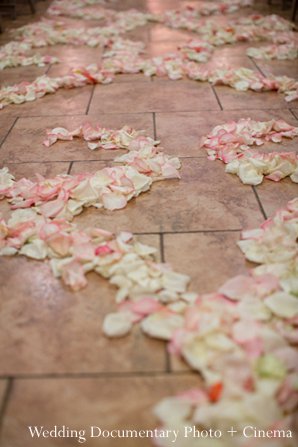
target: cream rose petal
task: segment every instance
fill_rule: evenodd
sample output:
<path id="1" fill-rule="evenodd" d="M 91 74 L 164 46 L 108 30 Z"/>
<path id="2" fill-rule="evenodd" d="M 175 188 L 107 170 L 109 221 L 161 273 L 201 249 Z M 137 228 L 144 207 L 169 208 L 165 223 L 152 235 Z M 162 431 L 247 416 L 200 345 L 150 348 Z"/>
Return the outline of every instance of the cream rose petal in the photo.
<path id="1" fill-rule="evenodd" d="M 130 313 L 121 312 L 116 313 L 112 313 L 107 315 L 104 320 L 103 327 L 103 331 L 106 336 L 111 337 L 120 337 L 126 335 L 131 331 L 132 325 L 132 319 Z"/>

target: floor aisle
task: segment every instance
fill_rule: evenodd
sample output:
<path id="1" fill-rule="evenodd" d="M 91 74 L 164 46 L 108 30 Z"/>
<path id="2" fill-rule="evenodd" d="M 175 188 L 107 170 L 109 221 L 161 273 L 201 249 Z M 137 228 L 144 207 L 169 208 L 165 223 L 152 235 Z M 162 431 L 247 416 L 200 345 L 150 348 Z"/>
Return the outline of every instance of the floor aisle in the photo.
<path id="1" fill-rule="evenodd" d="M 87 151 L 83 141 L 67 142 L 48 151 L 42 144 L 47 130 L 58 126 L 72 128 L 86 120 L 113 128 L 126 124 L 137 129 L 145 129 L 148 135 L 160 139 L 166 153 L 179 156 L 182 162 L 181 179 L 156 183 L 149 192 L 131 201 L 125 209 L 116 212 L 87 210 L 76 219 L 80 226 L 95 225 L 114 231 L 129 230 L 138 235 L 141 240 L 158 248 L 161 260 L 169 262 L 179 271 L 193 277 L 191 289 L 201 293 L 213 291 L 230 277 L 244 271 L 247 264 L 236 243 L 243 228 L 255 228 L 278 208 L 297 195 L 297 186 L 287 178 L 279 183 L 267 181 L 256 187 L 242 185 L 237 177 L 226 174 L 222 162 L 210 162 L 198 147 L 200 139 L 217 124 L 247 116 L 261 120 L 280 118 L 298 127 L 298 102 L 287 103 L 282 96 L 275 93 L 238 92 L 230 88 L 185 80 L 175 82 L 159 78 L 150 79 L 140 75 L 119 75 L 113 84 L 91 86 L 70 90 L 61 90 L 40 100 L 18 106 L 9 106 L 0 112 L 0 141 L 1 165 L 9 167 L 18 179 L 24 176 L 32 178 L 36 172 L 46 176 L 67 173 L 91 172 L 109 164 L 115 153 Z M 75 293 L 69 291 L 59 280 L 54 278 L 47 264 L 20 257 L 0 258 L 0 289 L 1 303 L 0 348 L 1 447 L 57 447 L 77 445 L 71 439 L 38 441 L 29 438 L 27 426 L 32 424 L 48 426 L 61 425 L 80 427 L 95 425 L 108 429 L 125 427 L 146 429 L 157 426 L 151 409 L 161 398 L 197 385 L 199 379 L 185 364 L 169 356 L 163 343 L 144 337 L 137 328 L 126 338 L 111 341 L 102 336 L 101 327 L 104 316 L 115 309 L 114 288 L 96 274 L 90 274 L 87 288 Z M 70 66 L 100 61 L 100 49 L 57 45 L 41 49 L 41 53 L 60 56 L 62 63 L 44 68 L 31 66 L 0 71 L 0 84 L 6 85 L 34 78 L 44 73 L 54 76 L 67 73 Z M 216 49 L 216 63 L 226 59 L 232 67 L 245 66 L 278 75 L 294 76 L 298 68 L 297 61 L 257 61 L 245 56 L 246 43 Z M 158 55 L 176 48 L 178 44 L 190 38 L 190 33 L 172 30 L 161 25 L 150 25 L 133 30 L 127 36 L 146 42 L 148 56 Z M 132 7 L 157 12 L 177 6 L 180 0 L 124 0 L 112 7 L 124 9 Z M 148 447 L 151 440 L 107 440 L 99 443 L 95 438 L 84 445 L 93 446 Z M 0 35 L 0 45 L 10 41 L 9 26 L 19 26 L 32 20 L 31 15 L 21 15 L 15 23 L 9 22 L 4 34 Z M 267 1 L 262 0 L 254 10 L 268 13 Z M 49 2 L 38 2 L 38 14 L 43 14 Z M 70 23 L 82 25 L 84 21 L 67 19 Z M 247 14 L 240 10 L 236 15 Z"/>

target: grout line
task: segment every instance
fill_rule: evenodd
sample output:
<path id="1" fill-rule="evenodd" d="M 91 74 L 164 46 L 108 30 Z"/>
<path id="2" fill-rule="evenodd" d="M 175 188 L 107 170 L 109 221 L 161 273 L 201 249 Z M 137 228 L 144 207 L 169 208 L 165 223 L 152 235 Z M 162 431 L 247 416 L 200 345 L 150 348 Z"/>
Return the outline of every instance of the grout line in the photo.
<path id="1" fill-rule="evenodd" d="M 161 262 L 163 263 L 165 262 L 165 258 L 164 243 L 164 233 L 160 232 L 159 234 L 160 240 L 160 248 Z M 133 233 L 136 234 L 138 233 Z"/>
<path id="2" fill-rule="evenodd" d="M 154 112 L 152 113 L 153 121 L 153 126 L 154 136 L 154 140 L 157 140 L 157 134 L 156 119 L 156 112 Z"/>
<path id="3" fill-rule="evenodd" d="M 46 115 L 48 114 L 31 115 L 25 114 L 27 115 L 18 115 L 17 118 L 21 119 L 40 118 L 44 118 L 46 117 L 51 118 L 62 117 L 83 116 L 87 116 L 83 113 L 72 113 L 70 114 L 66 113 L 62 114 L 54 114 Z M 1 112 L 0 110 L 0 114 L 1 116 Z M 40 98 L 38 99 L 43 99 L 41 98 Z M 17 108 L 17 105 L 16 106 Z"/>
<path id="4" fill-rule="evenodd" d="M 187 156 L 181 155 L 183 156 L 179 155 L 181 156 L 178 155 L 176 156 L 182 159 L 206 159 L 206 155 L 201 154 L 203 155 L 193 156 Z"/>
<path id="5" fill-rule="evenodd" d="M 102 116 L 121 115 L 140 115 L 156 113 L 160 114 L 165 113 L 165 114 L 194 113 L 210 112 L 217 113 L 221 112 L 217 109 L 213 108 L 212 109 L 180 110 L 182 109 L 176 110 L 160 110 L 148 111 L 148 110 L 137 112 L 132 112 L 134 111 L 128 112 L 101 112 Z M 44 114 L 40 115 L 19 115 L 16 117 L 20 119 L 41 118 L 47 117 L 51 118 L 62 117 L 84 116 L 86 117 L 87 115 L 83 113 L 73 113 L 69 114 L 65 113 L 63 114 L 52 114 L 48 115 Z M 280 109 L 274 109 L 267 107 L 262 108 L 258 107 L 256 108 L 247 109 L 247 112 L 259 111 L 270 110 L 268 111 L 277 110 L 291 110 L 287 107 Z M 243 110 L 241 109 L 225 108 L 224 111 L 229 112 Z M 88 116 L 98 115 L 94 112 Z"/>
<path id="6" fill-rule="evenodd" d="M 77 117 L 78 116 L 83 117 L 81 118 L 87 117 L 86 113 L 74 113 L 70 114 L 63 114 L 39 115 L 18 115 L 17 118 L 24 120 L 32 118 L 41 118 L 48 117 L 52 118 L 69 116 L 73 116 Z M 129 113 L 123 112 L 116 112 L 115 114 L 128 116 L 129 115 L 135 115 L 144 114 L 151 115 L 152 113 L 153 112 L 146 111 L 144 112 L 127 112 Z M 98 113 L 92 113 L 87 116 L 90 117 L 98 117 Z M 109 113 L 105 113 L 101 112 L 103 116 L 104 115 L 108 115 L 113 114 L 113 112 Z M 1 116 L 1 111 L 0 114 Z"/>
<path id="7" fill-rule="evenodd" d="M 298 120 L 298 119 L 293 110 L 291 109 L 289 109 L 289 110 L 295 119 Z"/>
<path id="8" fill-rule="evenodd" d="M 162 370 L 158 371 L 143 371 L 121 372 L 113 372 L 91 373 L 57 373 L 35 374 L 18 374 L 11 377 L 4 376 L 0 376 L 0 380 L 6 379 L 10 380 L 11 384 L 9 388 L 9 394 L 6 400 L 6 407 L 7 405 L 7 401 L 11 392 L 12 386 L 12 382 L 15 380 L 33 380 L 56 379 L 103 379 L 107 378 L 111 379 L 137 377 L 152 377 L 167 376 L 166 372 Z M 173 371 L 172 374 L 177 375 L 197 375 L 194 371 L 191 370 L 187 371 Z"/>
<path id="9" fill-rule="evenodd" d="M 218 95 L 216 91 L 216 90 L 212 84 L 210 84 L 213 92 L 216 98 L 216 99 L 221 111 L 223 111 L 223 107 L 221 103 Z"/>
<path id="10" fill-rule="evenodd" d="M 71 161 L 69 165 L 69 167 L 67 171 L 67 175 L 69 175 L 71 171 L 73 165 L 73 161 Z"/>
<path id="11" fill-rule="evenodd" d="M 159 113 L 177 113 L 192 112 L 196 113 L 201 112 L 209 112 L 207 111 L 214 112 L 218 112 L 218 109 L 214 108 L 212 109 L 205 109 L 185 110 L 181 109 L 177 110 L 169 110 L 171 111 L 163 110 L 143 110 L 138 112 L 128 111 L 127 114 L 129 114 L 142 115 L 148 113 L 154 113 L 152 112 Z M 125 112 L 120 112 L 116 111 L 118 112 L 101 112 L 103 116 L 104 115 L 111 115 L 126 114 Z M 66 114 L 62 116 L 73 116 L 71 115 L 66 115 Z M 48 115 L 51 116 L 56 116 L 54 115 Z M 41 115 L 43 116 L 41 117 L 45 116 L 47 115 Z M 272 108 L 270 109 L 267 110 L 272 110 Z M 261 110 L 263 109 L 258 109 Z"/>
<path id="12" fill-rule="evenodd" d="M 267 216 L 260 199 L 256 188 L 255 186 L 252 186 L 252 189 L 253 191 L 259 206 L 261 212 L 264 218 L 267 220 L 268 217 Z"/>
<path id="13" fill-rule="evenodd" d="M 237 229 L 229 229 L 207 230 L 185 230 L 177 231 L 149 232 L 133 232 L 134 235 L 159 235 L 160 237 L 161 251 L 161 259 L 164 259 L 164 245 L 163 242 L 164 242 L 163 237 L 164 235 L 179 234 L 185 234 L 216 233 L 222 233 L 237 232 L 242 231 L 242 227 Z M 165 262 L 164 260 L 162 261 Z"/>
<path id="14" fill-rule="evenodd" d="M 255 68 L 265 77 L 267 76 L 265 74 L 262 70 L 257 64 L 254 58 L 249 57 L 249 58 L 252 62 Z"/>
<path id="15" fill-rule="evenodd" d="M 92 99 L 93 99 L 93 97 L 95 89 L 95 84 L 94 84 L 92 89 L 88 104 L 86 109 L 86 113 L 84 114 L 88 115 Z"/>
<path id="16" fill-rule="evenodd" d="M 8 130 L 2 141 L 0 145 L 0 149 L 6 140 L 8 136 L 12 130 L 16 123 L 19 118 L 20 117 L 16 117 L 14 121 L 13 122 L 13 123 Z"/>
<path id="17" fill-rule="evenodd" d="M 168 351 L 167 346 L 168 346 L 166 342 L 164 346 L 165 362 L 165 371 L 167 374 L 172 373 L 171 361 L 170 354 Z M 164 233 L 160 232 L 159 234 L 160 244 L 160 248 L 161 262 L 164 263 L 165 263 L 165 258 L 164 239 Z"/>
<path id="18" fill-rule="evenodd" d="M 166 342 L 164 347 L 165 353 L 165 370 L 167 374 L 172 374 L 174 373 L 172 369 L 171 358 L 170 354 L 168 350 L 168 345 Z"/>
<path id="19" fill-rule="evenodd" d="M 9 165 L 20 165 L 33 164 L 37 164 L 56 163 L 70 163 L 74 161 L 70 160 L 51 160 L 29 161 L 23 161 L 17 162 L 6 160 L 5 159 L 2 163 L 2 164 Z M 80 160 L 80 162 L 83 162 L 85 160 Z M 91 161 L 95 161 L 97 160 L 93 160 Z"/>
<path id="20" fill-rule="evenodd" d="M 1 434 L 1 433 L 3 425 L 6 412 L 7 408 L 10 398 L 13 387 L 14 379 L 11 377 L 7 377 L 8 382 L 6 387 L 2 403 L 0 410 L 0 436 Z"/>
<path id="21" fill-rule="evenodd" d="M 157 114 L 164 114 L 177 113 L 175 114 L 184 113 L 194 113 L 196 114 L 200 112 L 201 115 L 201 112 L 219 113 L 222 112 L 216 109 L 205 109 L 203 110 L 179 110 L 171 111 L 173 110 L 168 111 L 164 111 L 164 110 L 160 111 L 156 111 Z M 289 108 L 281 109 L 274 109 L 267 107 L 262 108 L 258 107 L 254 107 L 256 108 L 247 109 L 246 108 L 247 112 L 255 112 L 267 110 L 272 111 L 277 111 L 282 110 L 280 111 L 286 110 L 290 110 Z M 229 112 L 242 110 L 244 109 L 237 109 L 239 108 L 233 109 L 234 108 L 229 109 L 225 108 L 223 112 Z M 142 112 L 135 112 L 136 114 L 140 113 L 144 113 Z M 106 113 L 107 115 L 110 113 Z"/>
<path id="22" fill-rule="evenodd" d="M 160 114 L 160 113 L 164 113 L 168 114 L 173 113 L 179 114 L 180 113 L 200 113 L 200 114 L 208 112 L 218 113 L 223 110 L 219 110 L 217 109 L 214 108 L 210 109 L 199 109 L 185 110 L 181 109 L 177 110 L 155 110 L 135 112 L 128 112 L 128 113 L 137 115 L 141 115 L 147 113 L 152 113 L 154 112 Z M 268 107 L 260 108 L 255 108 L 247 109 L 246 108 L 247 112 L 253 111 L 257 111 L 270 110 L 268 111 L 277 110 L 289 110 L 289 107 L 285 107 L 281 109 L 274 109 Z M 236 111 L 243 110 L 243 108 L 234 108 L 236 109 L 230 108 L 224 108 L 224 112 Z M 119 114 L 121 114 L 117 112 L 104 112 L 103 115 L 107 115 L 107 116 Z M 287 103 L 285 103 L 285 106 L 287 106 Z M 125 112 L 121 112 L 122 115 Z M 69 115 L 65 115 L 63 116 L 67 116 Z"/>
<path id="23" fill-rule="evenodd" d="M 72 163 L 99 162 L 114 162 L 114 159 L 105 159 L 100 158 L 102 159 L 93 159 L 63 160 L 35 160 L 17 161 L 3 160 L 3 163 L 7 164 L 11 164 L 15 165 L 20 164 L 32 164 L 37 163 L 35 164 L 42 163 L 40 164 L 49 163 L 67 163 L 74 162 Z M 178 157 L 181 159 L 205 159 L 206 155 L 194 156 L 172 155 Z"/>
<path id="24" fill-rule="evenodd" d="M 161 232 L 159 233 L 160 239 L 160 243 L 161 261 L 165 263 L 164 235 L 167 234 L 173 234 L 194 233 L 223 232 L 237 232 L 242 231 L 239 229 L 237 230 L 212 230 L 208 231 L 204 230 L 200 231 L 196 231 L 174 232 Z M 167 344 L 166 344 L 164 350 L 165 348 L 165 369 L 167 374 L 176 374 L 176 372 L 172 370 L 171 360 L 170 353 L 169 353 L 167 348 Z M 136 234 L 138 233 L 133 233 Z"/>

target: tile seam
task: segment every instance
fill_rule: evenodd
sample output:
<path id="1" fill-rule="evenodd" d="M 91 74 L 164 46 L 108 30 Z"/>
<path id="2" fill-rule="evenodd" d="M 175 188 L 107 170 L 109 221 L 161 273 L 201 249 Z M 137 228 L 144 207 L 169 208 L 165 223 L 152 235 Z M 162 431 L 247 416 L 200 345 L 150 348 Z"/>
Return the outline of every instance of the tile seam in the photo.
<path id="1" fill-rule="evenodd" d="M 266 77 L 266 76 L 262 69 L 259 67 L 254 58 L 249 58 L 252 62 L 254 66 L 262 75 Z"/>
<path id="2" fill-rule="evenodd" d="M 79 373 L 52 373 L 38 374 L 18 374 L 11 376 L 10 374 L 9 379 L 12 383 L 18 380 L 42 380 L 57 379 L 61 380 L 66 379 L 103 379 L 108 378 L 114 379 L 121 378 L 144 377 L 156 377 L 163 376 L 167 377 L 168 373 L 163 370 L 159 370 L 157 371 L 141 371 L 119 372 L 109 372 Z M 191 370 L 187 371 L 181 371 L 172 371 L 172 375 L 191 375 L 197 377 L 197 374 Z M 0 375 L 0 380 L 7 380 L 9 376 Z M 11 393 L 11 388 L 9 393 Z"/>
<path id="3" fill-rule="evenodd" d="M 220 108 L 220 111 L 223 111 L 224 109 L 221 103 L 218 95 L 214 86 L 211 83 L 211 87 L 216 99 L 218 104 Z"/>
<path id="4" fill-rule="evenodd" d="M 13 387 L 14 381 L 13 377 L 11 376 L 7 377 L 6 376 L 7 384 L 2 402 L 0 409 L 0 437 L 1 435 L 5 417 L 6 415 L 7 409 L 10 399 Z"/>
<path id="5" fill-rule="evenodd" d="M 20 117 L 16 117 L 13 122 L 11 126 L 9 128 L 2 141 L 0 145 L 0 147 L 1 149 L 3 145 L 6 140 L 14 127 L 19 118 Z"/>
<path id="6" fill-rule="evenodd" d="M 268 217 L 265 211 L 262 203 L 258 194 L 257 190 L 255 186 L 252 186 L 252 189 L 253 191 L 257 202 L 260 210 L 262 214 L 265 219 L 266 221 Z"/>
<path id="7" fill-rule="evenodd" d="M 86 112 L 85 115 L 88 115 L 90 108 L 91 103 L 94 95 L 95 87 L 95 83 L 92 88 L 92 89 L 88 103 L 86 108 Z"/>

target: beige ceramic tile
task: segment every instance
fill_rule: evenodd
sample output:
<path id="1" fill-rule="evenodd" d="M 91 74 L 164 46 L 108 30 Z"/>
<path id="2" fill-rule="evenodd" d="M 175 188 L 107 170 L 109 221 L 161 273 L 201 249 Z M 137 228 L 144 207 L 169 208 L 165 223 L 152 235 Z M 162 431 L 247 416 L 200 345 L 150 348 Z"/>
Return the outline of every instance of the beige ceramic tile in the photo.
<path id="1" fill-rule="evenodd" d="M 116 309 L 115 298 L 116 289 L 94 272 L 88 275 L 88 287 L 78 292 L 72 292 L 58 280 L 54 278 L 47 262 L 31 260 L 21 257 L 0 257 L 0 274 L 3 279 L 0 286 L 1 302 L 0 357 L 6 361 L 1 363 L 0 375 L 68 373 L 79 373 L 155 371 L 163 371 L 165 367 L 164 347 L 162 343 L 145 337 L 138 328 L 134 328 L 132 334 L 120 339 L 110 340 L 103 335 L 101 327 L 106 314 Z M 140 240 L 153 246 L 159 247 L 159 236 L 147 236 L 143 239 L 139 236 Z"/>
<path id="2" fill-rule="evenodd" d="M 202 137 L 210 133 L 215 126 L 231 121 L 249 117 L 255 120 L 266 121 L 273 119 L 283 119 L 290 124 L 297 125 L 297 121 L 289 110 L 274 110 L 270 111 L 260 110 L 248 110 L 250 111 L 236 110 L 238 111 L 202 112 L 178 112 L 170 113 L 164 112 L 156 114 L 156 123 L 157 137 L 161 140 L 161 144 L 167 153 L 183 157 L 189 157 L 189 156 L 206 158 L 207 154 L 204 150 L 199 148 Z M 297 151 L 297 146 L 296 139 L 291 140 L 286 139 L 280 144 L 269 143 L 259 148 L 260 152 L 277 151 Z"/>
<path id="3" fill-rule="evenodd" d="M 27 161 L 86 160 L 91 160 L 114 159 L 116 156 L 124 153 L 124 151 L 118 151 L 98 150 L 92 151 L 87 147 L 87 143 L 80 139 L 75 139 L 72 141 L 59 141 L 48 149 L 42 144 L 46 137 L 46 130 L 58 127 L 65 127 L 70 130 L 72 130 L 89 121 L 92 125 L 99 124 L 105 127 L 116 129 L 120 129 L 122 126 L 127 125 L 137 130 L 144 130 L 146 135 L 153 137 L 153 117 L 151 113 L 137 114 L 116 114 L 110 115 L 101 113 L 93 115 L 36 117 L 30 118 L 23 117 L 18 119 L 15 127 L 5 142 L 2 148 L 2 159 L 9 162 L 13 161 L 18 162 Z"/>
<path id="4" fill-rule="evenodd" d="M 266 214 L 269 217 L 275 213 L 278 209 L 284 207 L 288 201 L 298 196 L 298 191 L 297 184 L 294 183 L 288 178 L 278 182 L 273 182 L 269 180 L 264 181 L 261 185 L 257 186 L 257 191 L 262 204 Z"/>
<path id="5" fill-rule="evenodd" d="M 138 27 L 133 30 L 126 33 L 125 32 L 125 37 L 129 39 L 137 41 L 141 41 L 146 44 L 149 40 L 150 36 L 150 25 L 145 25 L 147 26 L 139 27 Z M 139 9 L 138 5 L 137 8 L 138 9 Z"/>
<path id="6" fill-rule="evenodd" d="M 224 165 L 220 162 L 212 162 L 205 159 L 184 159 L 181 174 L 181 180 L 168 180 L 155 183 L 149 191 L 130 201 L 125 209 L 111 212 L 106 210 L 86 209 L 83 214 L 76 218 L 76 222 L 83 227 L 90 222 L 97 225 L 101 225 L 114 231 L 127 230 L 134 232 L 186 231 L 232 229 L 255 226 L 263 220 L 253 192 L 250 186 L 243 186 L 237 177 L 224 173 Z M 72 173 L 76 173 L 89 171 L 93 172 L 101 168 L 97 162 L 81 163 L 76 161 L 72 168 Z"/>
<path id="7" fill-rule="evenodd" d="M 96 426 L 104 430 L 126 429 L 147 430 L 157 428 L 158 422 L 153 413 L 153 408 L 161 399 L 184 391 L 199 385 L 200 381 L 197 375 L 185 374 L 181 376 L 165 375 L 154 377 L 126 377 L 118 378 L 114 377 L 87 379 L 69 379 L 21 380 L 16 381 L 4 423 L 2 439 L 5 447 L 35 447 L 42 445 L 46 447 L 66 447 L 79 445 L 77 439 L 72 438 L 56 439 L 52 438 L 44 439 L 32 439 L 28 432 L 28 426 L 36 425 L 50 428 L 56 425 L 60 427 L 64 425 L 69 428 L 86 430 L 88 439 L 85 445 L 92 447 L 96 446 L 111 447 L 152 447 L 152 439 L 130 438 L 105 439 L 101 438 L 90 438 L 90 426 Z"/>
<path id="8" fill-rule="evenodd" d="M 196 233 L 168 234 L 164 235 L 164 245 L 165 261 L 170 263 L 177 271 L 190 275 L 191 279 L 190 290 L 199 293 L 209 293 L 214 292 L 227 280 L 235 275 L 245 273 L 247 269 L 255 266 L 254 264 L 247 262 L 237 245 L 237 243 L 240 238 L 240 232 L 208 232 L 206 233 Z M 171 369 L 174 371 L 182 371 L 189 370 L 188 365 L 182 360 L 174 356 L 170 356 Z"/>
<path id="9" fill-rule="evenodd" d="M 131 83 L 136 82 L 143 83 L 152 82 L 153 80 L 153 78 L 146 76 L 140 73 L 136 73 L 138 74 L 119 74 L 115 76 L 114 83 L 130 82 Z"/>
<path id="10" fill-rule="evenodd" d="M 215 70 L 221 68 L 232 68 L 236 69 L 242 67 L 253 69 L 256 68 L 251 59 L 244 55 L 228 56 L 224 56 L 214 55 L 208 62 L 200 64 L 201 69 Z M 154 82 L 163 82 L 168 81 L 168 77 L 159 77 L 157 76 L 152 78 Z M 167 41 L 161 43 L 161 48 L 170 45 Z M 158 47 L 160 42 L 152 42 L 154 52 L 155 50 L 155 46 Z M 171 51 L 177 51 L 172 44 L 173 50 Z M 186 80 L 188 79 L 186 76 L 182 79 Z M 199 83 L 202 85 L 206 85 L 206 83 Z M 194 80 L 190 82 L 195 82 Z"/>
<path id="11" fill-rule="evenodd" d="M 28 67 L 22 67 L 10 68 L 0 71 L 0 88 L 5 86 L 9 86 L 20 83 L 24 81 L 30 82 L 34 81 L 37 77 L 41 76 L 46 73 L 48 67 L 26 66 Z"/>
<path id="12" fill-rule="evenodd" d="M 176 81 L 154 82 L 134 83 L 128 82 L 95 87 L 95 89 L 90 108 L 90 113 L 110 113 L 133 112 L 166 111 L 219 110 L 219 106 L 210 86 L 207 83 L 201 84 L 191 81 Z"/>
<path id="13" fill-rule="evenodd" d="M 150 41 L 146 47 L 145 52 L 146 50 L 145 56 L 148 57 L 154 57 L 163 55 L 170 52 L 174 52 L 177 51 L 177 47 L 181 44 L 181 40 L 175 40 L 177 41 L 170 40 L 168 41 L 161 41 L 163 42 L 155 41 Z"/>
<path id="14" fill-rule="evenodd" d="M 83 86 L 85 87 L 70 89 L 61 89 L 52 94 L 49 94 L 35 101 L 17 105 L 13 104 L 6 107 L 0 112 L 0 116 L 42 116 L 65 115 L 77 115 L 86 113 L 87 108 L 91 95 L 93 87 L 91 86 Z"/>
<path id="15" fill-rule="evenodd" d="M 245 55 L 246 53 L 247 48 L 254 46 L 255 47 L 264 45 L 264 42 L 260 43 L 254 42 L 253 44 L 248 42 L 238 42 L 240 43 L 231 44 L 215 47 L 214 53 L 214 57 L 218 57 L 222 58 L 223 57 L 229 60 L 230 57 L 241 56 Z"/>
<path id="16" fill-rule="evenodd" d="M 269 61 L 259 60 L 255 60 L 257 65 L 264 74 L 264 75 L 268 76 L 272 74 L 276 76 L 286 76 L 291 77 L 295 79 L 297 78 L 298 68 L 298 62 L 295 60 L 275 60 Z"/>
<path id="17" fill-rule="evenodd" d="M 242 67 L 253 69 L 255 69 L 255 66 L 249 57 L 245 56 L 245 54 L 239 55 L 229 55 L 222 54 L 222 56 L 219 52 L 219 54 L 215 54 L 206 64 L 202 64 L 202 66 L 206 66 L 210 69 L 214 69 L 223 67 L 234 68 L 236 69 Z"/>
<path id="18" fill-rule="evenodd" d="M 200 293 L 208 293 L 216 291 L 225 281 L 231 277 L 244 272 L 246 269 L 246 263 L 243 255 L 237 245 L 237 243 L 240 238 L 240 232 L 210 232 L 205 233 L 196 233 L 164 234 L 164 245 L 165 261 L 170 263 L 178 272 L 190 275 L 192 279 L 190 290 Z"/>
<path id="19" fill-rule="evenodd" d="M 161 42 L 170 41 L 170 42 L 179 40 L 181 42 L 189 40 L 190 38 L 194 38 L 194 34 L 190 32 L 183 30 L 179 30 L 167 28 L 167 27 L 162 25 L 156 24 L 151 28 L 150 33 L 150 41 L 153 42 Z"/>
<path id="20" fill-rule="evenodd" d="M 184 4 L 186 3 L 180 0 L 163 0 L 162 2 L 158 0 L 147 0 L 146 2 L 147 10 L 151 13 L 156 14 L 160 14 L 170 9 L 176 9 L 180 7 L 181 7 L 181 3 Z M 189 4 L 189 0 L 187 3 Z"/>
<path id="21" fill-rule="evenodd" d="M 168 353 L 168 363 L 170 372 L 181 372 L 190 372 L 191 370 L 191 368 L 187 363 L 182 357 L 178 356 Z"/>
<path id="22" fill-rule="evenodd" d="M 24 177 L 28 178 L 32 180 L 34 179 L 36 174 L 39 174 L 47 178 L 52 177 L 61 174 L 67 174 L 70 164 L 69 162 L 47 162 L 41 163 L 35 162 L 37 163 L 31 162 L 33 163 L 0 163 L 8 167 L 11 173 L 15 176 L 16 180 L 18 180 Z"/>
<path id="23" fill-rule="evenodd" d="M 100 64 L 101 62 L 102 50 L 99 48 L 92 48 L 85 46 L 81 46 L 59 45 L 55 45 L 57 46 L 43 48 L 40 52 L 45 55 L 50 55 L 59 58 L 59 63 L 51 65 L 47 74 L 52 77 L 58 76 L 62 76 L 68 74 L 71 69 L 78 67 L 87 66 L 91 64 Z"/>
<path id="24" fill-rule="evenodd" d="M 281 93 L 273 92 L 257 92 L 251 91 L 241 92 L 227 86 L 215 86 L 216 91 L 224 110 L 238 110 L 265 109 L 271 110 L 278 109 L 286 109 L 290 107 L 288 103 L 284 100 L 285 96 Z"/>

